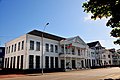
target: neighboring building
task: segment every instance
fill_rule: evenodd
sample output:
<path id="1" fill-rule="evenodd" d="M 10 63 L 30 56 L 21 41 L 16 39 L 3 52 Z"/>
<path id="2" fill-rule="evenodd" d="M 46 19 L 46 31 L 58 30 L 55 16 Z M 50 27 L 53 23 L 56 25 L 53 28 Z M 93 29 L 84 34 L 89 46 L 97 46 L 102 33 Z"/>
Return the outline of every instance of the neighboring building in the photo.
<path id="1" fill-rule="evenodd" d="M 108 66 L 113 65 L 113 60 L 112 55 L 113 55 L 111 51 L 109 49 L 105 49 L 103 52 L 102 57 L 102 65 L 104 66 Z"/>
<path id="2" fill-rule="evenodd" d="M 112 62 L 114 66 L 120 66 L 120 57 L 119 50 L 116 51 L 113 47 L 113 49 L 108 50 L 111 52 L 112 52 Z"/>
<path id="3" fill-rule="evenodd" d="M 120 49 L 119 50 L 118 48 L 117 53 L 120 54 Z"/>
<path id="4" fill-rule="evenodd" d="M 98 41 L 94 41 L 96 42 L 87 43 L 87 44 L 89 47 L 90 48 L 93 50 L 94 50 L 95 54 L 95 66 L 102 66 L 102 54 L 105 48 L 101 46 L 100 42 Z"/>
<path id="5" fill-rule="evenodd" d="M 4 62 L 5 49 L 5 47 L 0 47 L 0 68 L 3 68 Z"/>
<path id="6" fill-rule="evenodd" d="M 11 41 L 7 42 L 5 47 L 6 51 L 4 61 L 4 68 L 19 69 L 41 69 L 42 67 L 42 61 L 43 63 L 43 68 L 46 69 L 62 68 L 67 69 L 73 69 L 88 68 L 93 65 L 91 57 L 94 57 L 92 56 L 91 55 L 91 51 L 90 53 L 89 48 L 87 44 L 78 36 L 70 38 L 65 38 L 54 35 L 47 33 L 36 30 L 34 30 L 22 36 Z M 42 33 L 43 35 L 43 56 L 42 55 Z M 42 57 L 43 58 L 43 62 L 42 59 Z"/>
<path id="7" fill-rule="evenodd" d="M 96 65 L 96 54 L 94 49 L 89 48 L 90 54 L 91 52 L 91 57 L 90 57 L 92 62 L 90 63 L 92 63 L 91 67 L 97 66 Z"/>

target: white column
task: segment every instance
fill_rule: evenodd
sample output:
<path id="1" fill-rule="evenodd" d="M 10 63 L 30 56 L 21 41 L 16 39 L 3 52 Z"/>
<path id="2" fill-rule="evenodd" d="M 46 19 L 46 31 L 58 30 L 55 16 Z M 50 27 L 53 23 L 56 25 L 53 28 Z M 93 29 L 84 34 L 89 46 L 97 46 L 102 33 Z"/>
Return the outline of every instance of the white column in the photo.
<path id="1" fill-rule="evenodd" d="M 49 68 L 51 68 L 51 57 L 49 55 Z"/>
<path id="2" fill-rule="evenodd" d="M 75 46 L 74 50 L 74 54 L 77 55 L 77 48 Z"/>
<path id="3" fill-rule="evenodd" d="M 9 57 L 9 69 L 11 66 L 11 57 Z"/>
<path id="4" fill-rule="evenodd" d="M 86 68 L 86 63 L 84 58 L 83 62 L 84 64 L 84 68 Z"/>
<path id="5" fill-rule="evenodd" d="M 17 68 L 17 56 L 14 57 L 16 57 L 15 62 L 15 68 Z"/>
<path id="6" fill-rule="evenodd" d="M 65 56 L 64 57 L 64 61 L 65 63 L 64 62 L 65 67 L 64 67 L 66 70 L 66 54 L 65 47 L 65 43 L 64 46 L 64 52 Z"/>
<path id="7" fill-rule="evenodd" d="M 93 66 L 92 63 L 93 65 L 92 60 L 94 59 L 91 59 L 91 66 Z"/>
<path id="8" fill-rule="evenodd" d="M 23 64 L 23 69 L 28 69 L 29 68 L 29 55 L 26 55 L 26 54 L 24 55 L 23 60 L 24 61 L 23 63 L 25 63 Z M 16 61 L 15 61 L 15 68 L 16 68 Z M 15 56 L 16 57 L 16 56 Z M 16 60 L 16 59 L 15 59 Z"/>
<path id="9" fill-rule="evenodd" d="M 76 69 L 77 68 L 78 68 L 77 62 L 77 58 L 75 58 Z"/>
<path id="10" fill-rule="evenodd" d="M 33 66 L 35 70 L 36 67 L 36 57 L 37 56 L 33 55 L 34 59 L 34 65 Z"/>
<path id="11" fill-rule="evenodd" d="M 55 67 L 55 57 L 53 57 L 54 63 L 54 69 Z"/>
<path id="12" fill-rule="evenodd" d="M 70 59 L 71 68 L 72 70 L 72 56 Z"/>
<path id="13" fill-rule="evenodd" d="M 19 59 L 19 69 L 21 69 L 21 55 L 18 56 L 20 56 Z"/>
<path id="14" fill-rule="evenodd" d="M 61 68 L 61 60 L 58 56 L 58 68 Z"/>

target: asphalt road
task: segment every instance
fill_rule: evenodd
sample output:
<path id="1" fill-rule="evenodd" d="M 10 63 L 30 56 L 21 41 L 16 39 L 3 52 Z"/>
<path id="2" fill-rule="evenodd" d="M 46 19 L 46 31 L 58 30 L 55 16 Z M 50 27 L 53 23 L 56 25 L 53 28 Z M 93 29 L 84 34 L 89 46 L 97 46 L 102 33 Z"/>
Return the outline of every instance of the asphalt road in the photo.
<path id="1" fill-rule="evenodd" d="M 0 80 L 102 80 L 110 78 L 115 79 L 116 79 L 120 78 L 120 68 L 118 67 L 114 67 L 116 68 L 108 68 L 94 69 L 82 70 L 76 71 L 62 72 L 48 73 L 43 74 L 45 75 L 41 75 L 41 73 L 37 74 L 28 74 L 24 76 L 20 77 L 7 78 L 3 78 L 1 79 L 0 77 Z"/>

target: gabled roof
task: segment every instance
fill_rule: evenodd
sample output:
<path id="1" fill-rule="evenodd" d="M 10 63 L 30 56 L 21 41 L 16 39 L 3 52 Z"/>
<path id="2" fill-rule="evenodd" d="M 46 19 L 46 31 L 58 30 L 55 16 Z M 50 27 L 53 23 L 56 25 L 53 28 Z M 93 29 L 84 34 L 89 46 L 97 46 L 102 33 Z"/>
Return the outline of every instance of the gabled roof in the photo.
<path id="1" fill-rule="evenodd" d="M 94 41 L 96 42 L 87 43 L 87 44 L 90 48 L 93 47 L 99 46 L 102 47 L 99 41 Z M 99 44 L 99 45 L 98 46 L 98 44 Z"/>
<path id="2" fill-rule="evenodd" d="M 76 37 L 66 38 L 66 40 L 71 42 L 78 43 L 85 45 L 87 44 L 78 36 L 74 36 Z"/>
<path id="3" fill-rule="evenodd" d="M 28 34 L 38 36 L 42 37 L 42 33 L 43 35 L 43 37 L 46 38 L 55 40 L 59 41 L 64 39 L 66 38 L 61 37 L 51 34 L 44 32 L 36 30 L 34 30 L 27 33 Z"/>

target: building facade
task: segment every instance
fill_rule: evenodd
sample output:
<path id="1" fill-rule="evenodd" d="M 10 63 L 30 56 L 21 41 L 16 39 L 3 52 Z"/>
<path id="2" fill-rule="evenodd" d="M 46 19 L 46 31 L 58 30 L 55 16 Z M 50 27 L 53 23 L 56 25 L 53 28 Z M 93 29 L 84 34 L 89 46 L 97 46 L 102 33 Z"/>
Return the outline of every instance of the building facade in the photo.
<path id="1" fill-rule="evenodd" d="M 15 39 L 10 41 L 5 44 L 5 51 L 4 64 L 4 68 L 17 69 L 24 69 L 22 70 L 29 69 L 60 69 L 58 68 L 65 69 L 84 69 L 93 67 L 97 66 L 114 65 L 119 65 L 120 63 L 120 57 L 118 53 L 116 54 L 112 54 L 114 53 L 110 50 L 107 50 L 103 47 L 101 45 L 99 41 L 93 42 L 87 44 L 78 36 L 67 38 L 62 37 L 51 34 L 36 30 L 33 30 L 33 31 L 26 33 L 26 34 Z"/>
<path id="2" fill-rule="evenodd" d="M 86 44 L 90 47 L 89 48 L 93 50 L 95 55 L 95 66 L 102 66 L 102 55 L 105 49 L 104 46 L 103 48 L 99 41 L 95 41 L 95 42 L 88 43 Z"/>
<path id="3" fill-rule="evenodd" d="M 68 69 L 76 69 L 87 68 L 91 67 L 93 63 L 91 58 L 93 55 L 91 56 L 91 53 L 87 44 L 78 36 L 70 38 L 65 38 L 54 35 L 47 33 L 36 30 L 34 30 L 26 34 L 8 42 L 7 42 L 5 47 L 6 51 L 4 61 L 4 68 L 19 69 L 42 69 L 40 68 L 49 69 L 59 68 Z"/>
<path id="4" fill-rule="evenodd" d="M 102 65 L 105 66 L 109 66 L 113 65 L 113 60 L 112 56 L 113 54 L 109 49 L 105 49 L 103 52 L 102 57 Z"/>

